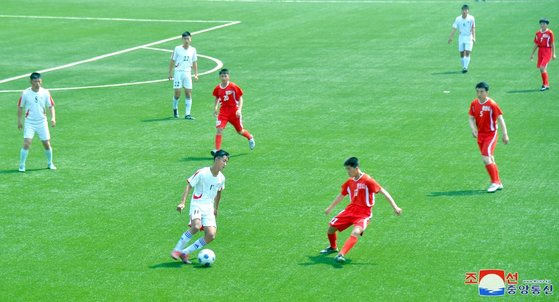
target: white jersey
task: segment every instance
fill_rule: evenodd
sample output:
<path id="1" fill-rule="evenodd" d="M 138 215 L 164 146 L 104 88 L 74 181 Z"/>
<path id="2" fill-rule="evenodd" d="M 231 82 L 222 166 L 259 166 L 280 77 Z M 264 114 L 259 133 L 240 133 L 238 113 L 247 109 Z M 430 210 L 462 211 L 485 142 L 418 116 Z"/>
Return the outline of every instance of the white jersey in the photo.
<path id="1" fill-rule="evenodd" d="M 469 15 L 467 15 L 464 19 L 461 14 L 455 20 L 452 26 L 453 28 L 458 29 L 461 38 L 465 37 L 472 38 L 472 33 L 473 29 L 475 26 L 475 20 L 473 16 Z"/>
<path id="2" fill-rule="evenodd" d="M 18 107 L 24 108 L 25 112 L 25 123 L 29 123 L 37 125 L 42 124 L 46 122 L 46 108 L 54 107 L 54 102 L 48 90 L 40 87 L 38 92 L 34 92 L 30 87 L 23 91 L 21 96 L 18 102 Z"/>
<path id="3" fill-rule="evenodd" d="M 171 58 L 174 62 L 175 72 L 182 72 L 191 73 L 191 67 L 193 63 L 197 61 L 197 53 L 195 47 L 189 46 L 186 50 L 182 45 L 178 45 L 171 56 Z"/>
<path id="4" fill-rule="evenodd" d="M 220 171 L 217 176 L 213 175 L 209 167 L 205 167 L 200 169 L 186 181 L 194 188 L 191 201 L 191 205 L 195 203 L 202 204 L 211 204 L 213 207 L 215 196 L 216 198 L 217 193 L 225 188 L 225 177 Z"/>

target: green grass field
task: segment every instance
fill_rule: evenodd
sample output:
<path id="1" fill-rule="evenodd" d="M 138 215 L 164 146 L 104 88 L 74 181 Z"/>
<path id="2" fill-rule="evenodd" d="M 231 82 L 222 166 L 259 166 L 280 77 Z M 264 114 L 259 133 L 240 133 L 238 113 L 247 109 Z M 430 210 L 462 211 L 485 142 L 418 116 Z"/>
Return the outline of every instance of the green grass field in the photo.
<path id="1" fill-rule="evenodd" d="M 52 89 L 58 124 L 51 132 L 57 171 L 48 171 L 39 139 L 33 141 L 25 174 L 17 171 L 23 132 L 17 130 L 17 92 L 0 92 L 0 301 L 73 300 L 306 301 L 439 301 L 480 300 L 476 285 L 464 285 L 465 273 L 494 268 L 519 273 L 520 280 L 549 279 L 559 287 L 559 60 L 550 62 L 551 91 L 539 93 L 540 77 L 534 62 L 528 61 L 539 17 L 550 17 L 550 28 L 559 32 L 559 8 L 553 0 L 469 2 L 477 25 L 477 39 L 468 74 L 461 74 L 456 43 L 446 44 L 452 23 L 463 1 L 368 1 L 358 2 L 198 1 L 179 3 L 157 0 L 145 3 L 127 0 L 69 1 L 1 1 L 0 80 L 99 56 L 179 35 L 183 30 L 198 31 L 227 23 L 166 22 L 17 18 L 5 15 L 184 20 L 222 20 L 242 23 L 194 35 L 193 42 L 199 53 L 220 59 L 245 92 L 244 124 L 254 135 L 258 146 L 250 153 L 246 140 L 227 126 L 222 147 L 233 154 L 225 171 L 227 187 L 222 196 L 217 239 L 208 246 L 218 255 L 214 267 L 186 266 L 170 260 L 169 253 L 186 227 L 188 217 L 175 211 L 188 176 L 201 167 L 210 165 L 215 133 L 211 91 L 218 82 L 217 72 L 202 76 L 193 86 L 193 122 L 171 118 L 171 83 L 57 91 L 61 88 L 158 80 L 167 76 L 170 53 L 142 49 L 43 74 L 44 87 Z M 385 198 L 378 197 L 372 222 L 343 265 L 334 264 L 332 256 L 318 256 L 318 251 L 327 246 L 326 231 L 330 217 L 323 213 L 347 177 L 342 164 L 348 156 L 359 156 L 363 168 L 390 192 L 405 213 L 397 218 Z M 467 123 L 468 104 L 475 98 L 474 84 L 484 79 L 491 85 L 490 95 L 501 105 L 510 134 L 510 145 L 497 144 L 496 155 L 505 189 L 495 194 L 483 193 L 489 181 Z M 23 90 L 29 86 L 28 77 L 0 84 L 0 90 Z M 517 295 L 508 297 L 520 300 L 556 300 L 559 293 L 549 296 Z M 200 72 L 215 68 L 214 62 L 200 57 Z M 153 47 L 172 49 L 181 42 L 177 39 Z M 341 245 L 349 234 L 348 230 L 338 237 Z"/>

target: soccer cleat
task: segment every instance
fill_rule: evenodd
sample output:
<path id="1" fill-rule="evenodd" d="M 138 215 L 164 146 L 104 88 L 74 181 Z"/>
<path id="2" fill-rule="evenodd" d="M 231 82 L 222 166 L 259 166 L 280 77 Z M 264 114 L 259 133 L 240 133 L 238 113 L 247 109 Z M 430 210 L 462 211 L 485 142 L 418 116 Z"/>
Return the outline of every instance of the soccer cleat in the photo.
<path id="1" fill-rule="evenodd" d="M 487 190 L 487 192 L 492 193 L 496 192 L 497 190 L 501 190 L 503 189 L 503 185 L 502 184 L 492 183 Z"/>
<path id="2" fill-rule="evenodd" d="M 345 255 L 339 254 L 335 257 L 335 261 L 339 263 L 345 263 L 346 261 L 345 257 L 343 256 Z"/>
<path id="3" fill-rule="evenodd" d="M 173 112 L 174 118 L 179 118 L 179 116 L 178 109 L 173 109 Z"/>
<path id="4" fill-rule="evenodd" d="M 210 151 L 210 153 L 213 157 L 217 151 L 215 148 L 214 150 Z"/>
<path id="5" fill-rule="evenodd" d="M 192 262 L 187 258 L 189 258 L 187 254 L 185 254 L 181 253 L 180 256 L 181 261 L 185 264 L 192 264 Z"/>
<path id="6" fill-rule="evenodd" d="M 328 247 L 320 251 L 320 254 L 330 254 L 339 252 L 338 248 L 337 248 Z"/>
<path id="7" fill-rule="evenodd" d="M 545 86 L 543 84 L 540 90 L 541 91 L 545 91 L 550 89 L 549 86 Z"/>
<path id="8" fill-rule="evenodd" d="M 195 120 L 195 118 L 190 115 L 185 115 L 185 119 L 190 120 Z"/>
<path id="9" fill-rule="evenodd" d="M 52 163 L 50 164 L 48 164 L 48 169 L 52 170 L 56 170 L 57 169 L 55 165 Z"/>
<path id="10" fill-rule="evenodd" d="M 25 172 L 26 171 L 25 166 L 26 165 L 20 165 L 18 171 L 21 172 Z"/>
<path id="11" fill-rule="evenodd" d="M 255 147 L 255 142 L 254 137 L 250 139 L 249 142 L 249 146 L 250 150 L 253 150 Z"/>
<path id="12" fill-rule="evenodd" d="M 467 67 L 466 69 L 465 67 L 462 71 L 462 73 L 467 73 L 468 71 Z"/>
<path id="13" fill-rule="evenodd" d="M 173 250 L 171 254 L 171 256 L 174 260 L 178 260 L 180 259 L 183 263 L 187 264 L 191 264 L 191 262 L 188 258 L 188 255 L 184 254 L 183 253 L 179 251 Z"/>

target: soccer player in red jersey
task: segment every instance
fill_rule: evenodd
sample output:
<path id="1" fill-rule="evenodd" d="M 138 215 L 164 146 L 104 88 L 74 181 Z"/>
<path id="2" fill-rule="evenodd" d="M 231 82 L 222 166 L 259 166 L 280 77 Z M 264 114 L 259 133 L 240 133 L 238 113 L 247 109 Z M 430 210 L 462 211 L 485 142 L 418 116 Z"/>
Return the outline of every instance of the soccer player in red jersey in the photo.
<path id="1" fill-rule="evenodd" d="M 345 263 L 345 256 L 358 240 L 358 236 L 362 236 L 372 217 L 372 208 L 375 203 L 375 194 L 380 192 L 387 198 L 397 215 L 401 215 L 402 209 L 398 207 L 389 193 L 383 188 L 371 177 L 360 170 L 359 165 L 359 160 L 355 157 L 351 157 L 344 162 L 344 166 L 350 178 L 342 185 L 341 192 L 325 210 L 325 214 L 328 215 L 336 205 L 340 203 L 347 194 L 350 198 L 350 204 L 330 221 L 327 233 L 330 244 L 326 249 L 320 251 L 321 254 L 327 254 L 339 252 L 334 260 L 341 263 Z M 342 231 L 346 229 L 353 224 L 353 229 L 350 236 L 344 244 L 340 252 L 337 247 L 337 231 Z"/>
<path id="2" fill-rule="evenodd" d="M 474 138 L 477 138 L 477 142 L 481 152 L 482 158 L 491 180 L 491 184 L 487 191 L 490 193 L 503 189 L 498 170 L 493 154 L 498 138 L 498 132 L 497 121 L 503 132 L 503 143 L 508 145 L 509 139 L 505 122 L 502 112 L 497 103 L 488 96 L 489 85 L 485 82 L 481 82 L 476 85 L 477 98 L 472 101 L 469 111 L 469 124 Z"/>
<path id="3" fill-rule="evenodd" d="M 250 150 L 253 150 L 255 146 L 255 142 L 254 137 L 250 134 L 248 130 L 244 129 L 242 122 L 243 92 L 241 88 L 234 83 L 230 81 L 230 73 L 228 69 L 221 69 L 219 75 L 221 83 L 216 86 L 213 92 L 213 96 L 215 97 L 215 103 L 214 114 L 217 118 L 216 126 L 215 149 L 210 153 L 214 154 L 216 150 L 220 150 L 222 142 L 222 134 L 224 129 L 228 122 L 232 124 L 237 132 L 239 134 L 245 137 L 249 142 L 249 146 Z"/>
<path id="4" fill-rule="evenodd" d="M 549 19 L 540 19 L 539 22 L 541 28 L 536 32 L 534 40 L 535 45 L 529 60 L 533 60 L 534 53 L 538 48 L 538 57 L 537 66 L 540 70 L 542 79 L 542 86 L 540 91 L 544 91 L 549 90 L 549 82 L 547 70 L 547 66 L 551 59 L 556 59 L 556 53 L 555 49 L 554 36 L 552 31 L 548 27 L 549 23 Z"/>

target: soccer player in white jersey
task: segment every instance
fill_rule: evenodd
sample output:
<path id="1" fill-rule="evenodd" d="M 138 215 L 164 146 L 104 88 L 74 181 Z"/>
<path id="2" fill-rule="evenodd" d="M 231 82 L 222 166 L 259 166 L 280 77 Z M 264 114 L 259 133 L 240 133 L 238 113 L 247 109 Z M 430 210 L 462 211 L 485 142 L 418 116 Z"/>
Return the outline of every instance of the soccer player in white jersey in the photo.
<path id="1" fill-rule="evenodd" d="M 181 200 L 177 208 L 180 214 L 185 207 L 186 200 L 190 191 L 193 190 L 190 206 L 190 229 L 184 232 L 171 253 L 171 257 L 176 260 L 181 259 L 185 264 L 190 264 L 188 255 L 213 241 L 215 237 L 217 228 L 216 219 L 217 213 L 222 191 L 225 187 L 225 176 L 221 173 L 227 164 L 230 155 L 225 150 L 219 150 L 214 153 L 214 161 L 212 166 L 199 169 L 196 173 L 187 179 L 187 185 Z M 192 244 L 185 248 L 193 236 L 201 230 L 205 230 L 205 235 L 197 240 Z"/>
<path id="2" fill-rule="evenodd" d="M 182 35 L 183 44 L 176 47 L 171 57 L 169 68 L 169 80 L 173 81 L 174 94 L 173 99 L 173 113 L 175 118 L 179 118 L 178 109 L 178 104 L 181 92 L 181 88 L 184 88 L 185 94 L 185 119 L 194 120 L 191 114 L 192 100 L 192 78 L 191 71 L 194 70 L 194 79 L 198 81 L 197 53 L 195 48 L 191 44 L 192 41 L 190 32 L 186 31 Z"/>
<path id="3" fill-rule="evenodd" d="M 470 55 L 472 51 L 475 40 L 475 20 L 473 16 L 469 14 L 469 6 L 465 4 L 462 7 L 462 11 L 461 15 L 456 18 L 452 26 L 452 28 L 448 42 L 450 44 L 456 31 L 459 30 L 458 49 L 460 54 L 462 65 L 462 73 L 467 73 L 470 60 Z"/>
<path id="4" fill-rule="evenodd" d="M 53 153 L 50 143 L 50 135 L 48 126 L 46 113 L 47 109 L 50 111 L 51 119 L 50 118 L 52 128 L 56 125 L 54 102 L 48 90 L 41 87 L 42 83 L 41 75 L 35 71 L 30 76 L 31 87 L 23 91 L 18 103 L 18 130 L 23 129 L 24 137 L 23 147 L 20 152 L 20 158 L 19 171 L 24 173 L 26 169 L 25 164 L 33 138 L 35 133 L 37 133 L 44 146 L 48 169 L 55 170 L 56 168 L 52 161 Z M 23 110 L 25 110 L 25 115 L 23 118 Z"/>

